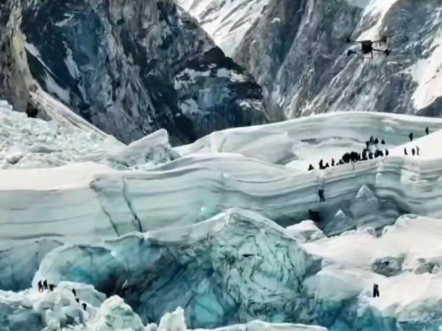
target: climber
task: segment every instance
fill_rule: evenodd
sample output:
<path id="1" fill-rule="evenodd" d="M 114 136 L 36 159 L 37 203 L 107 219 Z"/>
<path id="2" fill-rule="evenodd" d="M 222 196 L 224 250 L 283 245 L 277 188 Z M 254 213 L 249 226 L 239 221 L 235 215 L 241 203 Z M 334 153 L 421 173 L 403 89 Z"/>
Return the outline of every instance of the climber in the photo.
<path id="1" fill-rule="evenodd" d="M 87 304 L 86 303 L 82 303 L 83 310 L 86 311 L 87 309 Z"/>
<path id="2" fill-rule="evenodd" d="M 45 290 L 49 288 L 48 287 L 47 280 L 44 280 L 43 285 L 43 287 Z"/>
<path id="3" fill-rule="evenodd" d="M 334 167 L 335 165 L 335 160 L 332 158 L 331 162 L 331 166 Z"/>
<path id="4" fill-rule="evenodd" d="M 378 138 L 375 138 L 374 143 L 376 146 L 379 142 Z"/>
<path id="5" fill-rule="evenodd" d="M 413 157 L 415 154 L 415 149 L 413 147 L 412 152 Z"/>
<path id="6" fill-rule="evenodd" d="M 76 290 L 74 289 L 72 289 L 72 294 L 73 292 L 75 299 L 76 297 Z"/>
<path id="7" fill-rule="evenodd" d="M 429 127 L 426 127 L 425 131 L 427 136 L 429 133 Z"/>
<path id="8" fill-rule="evenodd" d="M 325 169 L 326 169 L 330 167 L 328 162 L 327 164 L 326 162 Z"/>
<path id="9" fill-rule="evenodd" d="M 369 159 L 373 159 L 373 153 L 370 152 L 369 155 Z"/>
<path id="10" fill-rule="evenodd" d="M 381 141 L 381 144 L 385 145 L 385 142 L 383 138 Z"/>
<path id="11" fill-rule="evenodd" d="M 41 280 L 40 280 L 37 285 L 38 287 L 38 291 L 41 292 L 43 291 L 43 286 Z"/>
<path id="12" fill-rule="evenodd" d="M 324 191 L 323 189 L 319 189 L 318 191 L 318 195 L 320 199 L 320 202 L 325 202 Z"/>
<path id="13" fill-rule="evenodd" d="M 26 113 L 29 119 L 30 118 L 36 118 L 38 113 L 38 109 L 35 107 L 30 103 L 29 102 L 26 109 Z"/>
<path id="14" fill-rule="evenodd" d="M 408 155 L 406 148 L 404 148 L 404 154 L 407 155 Z"/>
<path id="15" fill-rule="evenodd" d="M 417 145 L 416 147 L 416 153 L 419 157 L 420 153 L 420 149 Z"/>
<path id="16" fill-rule="evenodd" d="M 321 159 L 319 162 L 319 169 L 322 170 L 325 168 L 323 164 L 323 160 Z"/>
<path id="17" fill-rule="evenodd" d="M 388 156 L 389 155 L 389 151 L 387 150 L 385 150 L 385 155 Z"/>
<path id="18" fill-rule="evenodd" d="M 409 135 L 409 138 L 411 142 L 413 139 L 413 134 L 412 131 Z"/>
<path id="19" fill-rule="evenodd" d="M 308 170 L 309 171 L 314 170 L 314 166 L 313 168 L 312 164 L 310 164 Z"/>
<path id="20" fill-rule="evenodd" d="M 379 288 L 378 284 L 374 284 L 373 287 L 373 297 L 379 297 L 380 295 Z"/>
<path id="21" fill-rule="evenodd" d="M 368 150 L 370 145 L 370 141 L 367 141 L 365 142 L 366 146 L 367 151 Z"/>
<path id="22" fill-rule="evenodd" d="M 49 284 L 49 288 L 51 292 L 54 291 L 55 285 L 53 284 Z"/>
<path id="23" fill-rule="evenodd" d="M 79 299 L 77 298 L 76 297 L 76 302 L 79 303 Z"/>
<path id="24" fill-rule="evenodd" d="M 370 140 L 369 138 L 370 144 L 372 144 L 374 140 L 373 136 L 370 136 Z"/>
<path id="25" fill-rule="evenodd" d="M 387 56 L 391 53 L 391 51 L 387 49 L 384 50 L 373 48 L 373 44 L 384 44 L 387 42 L 387 38 L 383 36 L 380 40 L 376 40 L 374 41 L 370 40 L 356 41 L 349 39 L 351 38 L 346 38 L 346 43 L 350 44 L 354 44 L 359 43 L 361 46 L 360 53 L 363 55 L 371 53 L 371 57 L 373 60 L 373 51 L 384 53 L 386 57 Z M 347 56 L 349 56 L 353 54 L 357 54 L 358 52 L 354 50 L 347 50 Z"/>

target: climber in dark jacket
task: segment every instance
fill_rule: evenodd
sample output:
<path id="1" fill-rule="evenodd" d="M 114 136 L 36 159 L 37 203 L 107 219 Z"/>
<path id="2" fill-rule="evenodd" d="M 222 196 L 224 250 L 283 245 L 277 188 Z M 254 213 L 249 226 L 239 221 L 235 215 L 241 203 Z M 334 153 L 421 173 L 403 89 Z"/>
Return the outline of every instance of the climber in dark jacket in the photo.
<path id="1" fill-rule="evenodd" d="M 29 103 L 27 106 L 26 111 L 26 115 L 27 113 L 28 118 L 36 118 L 38 114 L 38 109 Z"/>
<path id="2" fill-rule="evenodd" d="M 74 295 L 75 298 L 77 294 L 76 295 L 76 290 L 74 289 L 72 289 L 72 292 Z"/>
<path id="3" fill-rule="evenodd" d="M 309 171 L 314 170 L 314 166 L 313 168 L 312 164 L 310 164 L 308 170 Z"/>
<path id="4" fill-rule="evenodd" d="M 38 287 L 38 291 L 41 292 L 43 291 L 43 288 L 42 281 L 40 280 L 37 285 Z"/>
<path id="5" fill-rule="evenodd" d="M 419 157 L 420 153 L 420 149 L 417 145 L 416 147 L 416 153 Z"/>
<path id="6" fill-rule="evenodd" d="M 53 284 L 49 284 L 49 288 L 51 292 L 54 291 L 55 287 L 55 285 Z"/>
<path id="7" fill-rule="evenodd" d="M 413 139 L 413 134 L 412 131 L 409 135 L 409 138 L 411 142 Z"/>
<path id="8" fill-rule="evenodd" d="M 412 152 L 413 157 L 415 154 L 415 149 L 413 147 Z"/>
<path id="9" fill-rule="evenodd" d="M 333 158 L 331 161 L 331 166 L 334 167 L 335 165 L 335 161 Z"/>
<path id="10" fill-rule="evenodd" d="M 323 164 L 323 160 L 321 159 L 319 162 L 319 169 L 323 170 L 325 168 Z"/>
<path id="11" fill-rule="evenodd" d="M 370 141 L 366 141 L 365 143 L 366 145 L 366 149 L 369 149 Z"/>
<path id="12" fill-rule="evenodd" d="M 408 155 L 406 148 L 404 148 L 404 154 L 407 155 Z"/>
<path id="13" fill-rule="evenodd" d="M 373 159 L 373 153 L 370 152 L 369 155 L 369 159 Z"/>
<path id="14" fill-rule="evenodd" d="M 374 284 L 373 287 L 373 297 L 379 297 L 380 295 L 379 291 L 379 287 L 378 284 Z"/>
<path id="15" fill-rule="evenodd" d="M 318 191 L 318 195 L 320 199 L 320 202 L 325 202 L 324 190 L 323 189 L 319 189 Z"/>
<path id="16" fill-rule="evenodd" d="M 43 284 L 43 288 L 45 289 L 49 289 L 48 288 L 47 280 L 44 280 Z"/>
<path id="17" fill-rule="evenodd" d="M 389 155 L 389 151 L 387 150 L 385 150 L 385 155 L 388 156 Z"/>
<path id="18" fill-rule="evenodd" d="M 429 133 L 429 127 L 426 127 L 425 131 L 427 136 Z"/>
<path id="19" fill-rule="evenodd" d="M 375 138 L 374 143 L 376 146 L 379 142 L 378 138 Z"/>

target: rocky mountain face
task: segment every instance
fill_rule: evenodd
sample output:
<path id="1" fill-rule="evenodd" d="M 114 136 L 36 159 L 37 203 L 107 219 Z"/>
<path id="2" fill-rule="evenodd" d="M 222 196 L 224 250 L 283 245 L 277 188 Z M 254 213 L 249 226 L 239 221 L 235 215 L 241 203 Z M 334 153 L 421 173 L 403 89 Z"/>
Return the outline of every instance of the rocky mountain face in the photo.
<path id="1" fill-rule="evenodd" d="M 274 120 L 339 110 L 348 111 L 359 110 L 440 116 L 442 112 L 442 2 L 438 0 L 411 1 L 407 0 L 254 0 L 225 1 L 221 0 L 179 0 L 180 4 L 196 18 L 226 53 L 248 69 L 263 88 L 266 108 Z M 375 53 L 374 59 L 357 56 L 347 57 L 346 52 L 351 47 L 345 43 L 346 36 L 359 40 L 370 39 L 375 40 L 381 36 L 388 36 L 387 46 L 392 52 L 389 57 Z"/>
<path id="2" fill-rule="evenodd" d="M 190 142 L 214 130 L 237 126 L 265 123 L 268 119 L 263 107 L 261 88 L 246 71 L 223 53 L 192 17 L 170 0 L 71 0 L 57 1 L 7 0 L 0 3 L 0 97 L 8 100 L 19 110 L 24 110 L 28 102 L 29 88 L 35 82 L 46 91 L 60 100 L 84 118 L 124 142 L 130 142 L 160 128 L 166 128 L 175 144 Z"/>

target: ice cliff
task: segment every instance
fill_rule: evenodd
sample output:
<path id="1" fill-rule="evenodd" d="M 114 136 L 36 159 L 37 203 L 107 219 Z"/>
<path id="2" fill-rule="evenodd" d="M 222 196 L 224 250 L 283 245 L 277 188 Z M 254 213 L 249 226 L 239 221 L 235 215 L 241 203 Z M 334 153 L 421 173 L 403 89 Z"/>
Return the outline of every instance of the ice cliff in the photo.
<path id="1" fill-rule="evenodd" d="M 295 117 L 316 113 L 336 111 L 373 111 L 440 116 L 442 95 L 442 4 L 438 1 L 429 0 L 419 1 L 393 0 L 278 0 L 234 1 L 208 0 L 178 0 L 179 4 L 198 20 L 202 26 L 226 53 L 248 69 L 263 88 L 267 109 L 274 119 Z M 358 40 L 377 39 L 383 35 L 388 36 L 388 47 L 393 51 L 389 57 L 377 54 L 373 60 L 356 57 L 347 58 L 345 38 L 350 37 Z"/>
<path id="2" fill-rule="evenodd" d="M 245 70 L 224 54 L 190 16 L 171 1 L 97 1 L 93 0 L 56 2 L 48 1 L 7 0 L 0 5 L 0 97 L 6 98 L 19 110 L 24 111 L 31 92 L 38 86 L 70 107 L 77 113 L 104 131 L 127 143 L 141 138 L 147 134 L 161 128 L 167 129 L 174 144 L 192 141 L 215 130 L 236 126 L 265 123 L 267 118 L 262 106 L 261 88 Z M 37 101 L 36 106 L 45 109 Z"/>
<path id="3" fill-rule="evenodd" d="M 299 294 L 303 280 L 319 268 L 319 261 L 312 258 L 299 248 L 294 238 L 286 234 L 283 229 L 254 213 L 234 209 L 191 227 L 128 235 L 115 240 L 106 241 L 103 245 L 83 246 L 66 246 L 47 255 L 34 279 L 34 286 L 38 279 L 46 279 L 50 282 L 57 283 L 63 280 L 90 284 L 108 296 L 119 295 L 146 321 L 158 321 L 161 316 L 179 306 L 184 307 L 186 319 L 191 327 L 217 327 L 257 319 L 264 319 L 272 322 L 289 321 L 290 307 L 300 307 L 304 300 Z"/>

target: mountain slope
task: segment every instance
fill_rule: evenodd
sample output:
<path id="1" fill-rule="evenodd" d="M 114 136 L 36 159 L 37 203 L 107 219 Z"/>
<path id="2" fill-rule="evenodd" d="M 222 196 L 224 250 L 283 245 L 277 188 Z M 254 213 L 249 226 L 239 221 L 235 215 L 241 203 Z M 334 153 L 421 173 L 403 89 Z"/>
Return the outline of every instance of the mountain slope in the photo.
<path id="1" fill-rule="evenodd" d="M 141 138 L 148 133 L 163 127 L 169 131 L 174 143 L 190 142 L 217 129 L 267 122 L 261 102 L 261 89 L 246 72 L 223 53 L 189 15 L 170 1 L 140 1 L 69 0 L 61 3 L 50 1 L 35 2 L 27 0 L 18 1 L 8 0 L 2 7 L 2 35 L 0 43 L 2 84 L 0 91 L 18 110 L 24 110 L 28 96 L 27 92 L 34 79 L 45 90 L 58 98 L 90 122 L 124 142 L 128 142 Z"/>
<path id="2" fill-rule="evenodd" d="M 302 0 L 298 1 L 278 0 L 267 2 L 258 13 L 259 1 L 242 0 L 234 5 L 242 8 L 247 14 L 234 16 L 222 10 L 212 12 L 211 7 L 226 7 L 228 2 L 216 0 L 194 2 L 180 1 L 223 49 L 230 52 L 233 47 L 225 44 L 219 35 L 226 27 L 230 27 L 229 33 L 235 35 L 236 44 L 232 53 L 233 58 L 248 69 L 262 87 L 269 113 L 275 119 L 296 117 L 305 115 L 339 110 L 344 111 L 375 111 L 440 116 L 442 93 L 442 2 L 435 0 L 414 1 L 404 0 Z M 359 56 L 347 58 L 345 54 L 349 46 L 343 41 L 350 36 L 357 40 L 376 39 L 382 35 L 388 35 L 388 46 L 393 52 L 387 59 L 381 54 L 375 54 L 375 59 L 363 59 Z"/>

